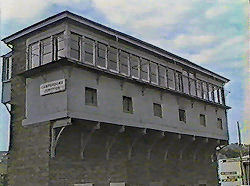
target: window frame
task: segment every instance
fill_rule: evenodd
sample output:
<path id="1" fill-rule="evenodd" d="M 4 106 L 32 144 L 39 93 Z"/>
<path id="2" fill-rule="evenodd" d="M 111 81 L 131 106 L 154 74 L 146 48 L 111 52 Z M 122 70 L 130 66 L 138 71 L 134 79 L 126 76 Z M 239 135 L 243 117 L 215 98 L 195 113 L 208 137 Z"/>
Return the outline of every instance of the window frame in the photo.
<path id="1" fill-rule="evenodd" d="M 178 115 L 179 114 L 179 121 L 186 123 L 186 110 L 183 109 L 179 109 Z M 182 115 L 181 115 L 183 113 L 184 114 L 182 118 Z M 183 119 L 182 119 L 183 118 Z"/>
<path id="2" fill-rule="evenodd" d="M 204 114 L 200 114 L 200 118 L 199 116 L 200 120 L 200 125 L 206 127 L 206 115 Z M 204 119 L 204 120 L 203 121 L 203 119 Z M 204 124 L 203 125 L 203 123 L 204 123 Z"/>
<path id="3" fill-rule="evenodd" d="M 75 60 L 81 61 L 81 54 L 82 50 L 81 52 L 82 44 L 82 37 L 81 35 L 74 32 L 71 32 L 70 35 L 70 40 L 69 51 L 70 49 L 69 53 L 70 57 L 71 58 Z M 76 58 L 71 55 L 71 51 L 77 51 L 78 53 L 78 58 Z M 74 49 L 72 44 L 73 42 L 73 41 L 77 43 L 77 45 L 75 45 L 79 48 L 78 49 Z M 75 40 L 73 40 L 72 35 L 75 35 L 77 37 L 77 41 Z"/>
<path id="4" fill-rule="evenodd" d="M 130 64 L 129 66 L 130 61 L 130 57 L 129 53 L 123 50 L 119 50 L 119 68 L 120 74 L 127 76 L 131 75 L 130 74 Z M 124 73 L 122 70 L 122 68 L 123 66 L 127 68 L 127 71 Z M 125 60 L 126 64 L 127 65 L 124 65 L 125 63 L 122 62 L 125 62 L 121 59 L 125 59 Z"/>
<path id="5" fill-rule="evenodd" d="M 53 55 L 53 51 L 55 51 L 54 46 L 55 48 L 55 42 L 53 36 L 51 36 L 46 38 L 45 38 L 41 40 L 40 39 L 41 44 L 40 47 L 41 47 L 40 49 L 41 53 L 40 66 L 43 65 L 44 65 L 53 61 L 54 57 Z M 51 45 L 51 49 L 50 52 L 48 52 L 44 53 L 45 50 L 43 49 L 48 46 Z M 47 55 L 51 55 L 51 56 L 48 62 L 44 62 L 44 56 L 46 56 Z M 44 41 L 49 40 L 49 42 L 47 43 Z"/>
<path id="6" fill-rule="evenodd" d="M 183 76 L 181 72 L 179 71 L 175 71 L 175 83 L 176 85 L 175 90 L 183 93 Z"/>
<path id="7" fill-rule="evenodd" d="M 97 96 L 98 98 L 97 93 L 97 89 L 92 88 L 88 87 L 85 87 L 85 105 L 92 106 L 98 107 L 96 106 L 98 106 L 98 102 L 97 98 L 98 100 Z M 87 96 L 89 95 L 87 94 L 91 95 L 91 102 L 87 101 L 89 100 Z"/>
<path id="8" fill-rule="evenodd" d="M 150 83 L 156 85 L 160 84 L 159 83 L 159 68 L 158 64 L 152 61 L 150 61 L 149 66 L 149 75 Z M 155 81 L 152 80 L 155 79 Z"/>
<path id="9" fill-rule="evenodd" d="M 10 80 L 11 79 L 12 69 L 12 56 L 8 57 L 3 57 L 2 70 L 2 82 L 6 82 Z"/>
<path id="10" fill-rule="evenodd" d="M 160 64 L 158 64 L 158 84 L 160 87 L 167 88 L 168 86 L 168 68 Z"/>
<path id="11" fill-rule="evenodd" d="M 107 67 L 110 72 L 113 72 L 118 73 L 119 71 L 119 49 L 117 47 L 113 46 L 108 46 L 108 51 L 107 55 L 108 59 L 107 60 Z M 113 63 L 116 65 L 116 69 L 109 68 L 111 67 L 110 64 Z M 115 56 L 115 60 L 114 61 L 111 59 L 110 58 L 111 53 Z M 115 52 L 111 52 L 111 49 L 114 49 Z"/>
<path id="12" fill-rule="evenodd" d="M 162 109 L 162 105 L 158 103 L 153 103 L 153 115 L 157 117 L 162 118 L 163 116 Z M 161 110 L 160 111 L 159 114 L 157 113 L 157 109 Z"/>
<path id="13" fill-rule="evenodd" d="M 63 57 L 65 57 L 66 53 L 66 47 L 65 43 L 64 34 L 63 32 L 60 32 L 51 36 L 52 38 L 53 46 L 54 44 L 52 54 L 54 55 L 52 61 L 54 60 L 58 60 L 58 58 Z M 61 41 L 63 43 L 63 47 L 61 49 L 61 44 L 60 46 Z M 59 53 L 60 53 L 63 52 L 63 56 L 60 55 Z"/>
<path id="14" fill-rule="evenodd" d="M 66 48 L 69 46 L 66 46 L 65 39 L 65 35 L 64 30 L 59 30 L 61 31 L 58 31 L 49 35 L 44 36 L 33 40 L 26 43 L 26 70 L 29 70 L 52 62 L 59 59 L 58 57 L 65 57 L 66 55 Z M 52 40 L 49 43 L 51 42 L 51 52 L 44 54 L 46 55 L 50 53 L 52 57 L 51 58 L 48 62 L 44 63 L 43 60 L 44 52 L 43 54 L 44 49 L 43 45 L 43 41 L 48 39 Z M 32 56 L 34 50 L 37 50 L 37 54 L 35 54 L 38 58 L 37 65 L 34 66 L 32 60 L 34 59 L 33 54 Z M 32 51 L 32 46 L 36 45 L 37 43 L 37 48 L 33 50 Z M 59 43 L 60 45 L 62 41 L 63 43 L 63 47 L 59 49 Z M 59 55 L 59 53 L 63 53 L 63 56 Z"/>
<path id="15" fill-rule="evenodd" d="M 39 41 L 37 41 L 33 43 L 31 43 L 28 47 L 28 69 L 31 69 L 41 66 L 41 43 L 40 45 L 41 41 L 40 39 Z M 33 61 L 34 58 L 32 57 L 35 55 L 39 56 L 38 57 L 38 65 L 36 66 L 32 65 L 34 64 Z M 37 50 L 38 50 L 38 54 L 33 54 L 33 51 Z M 37 45 L 37 48 L 33 50 L 32 47 L 35 45 Z"/>
<path id="16" fill-rule="evenodd" d="M 217 128 L 223 130 L 223 122 L 222 118 L 217 118 Z"/>
<path id="17" fill-rule="evenodd" d="M 98 41 L 95 43 L 94 41 L 94 46 L 96 43 L 96 47 L 93 48 L 96 48 L 96 58 L 94 58 L 94 57 L 93 55 L 93 60 L 97 60 L 94 62 L 93 61 L 93 65 L 95 63 L 98 68 L 103 69 L 107 69 L 108 67 L 108 45 L 104 43 Z M 104 59 L 104 64 L 105 62 L 104 66 L 102 66 L 98 64 L 99 62 L 98 63 L 99 58 L 102 59 Z M 104 57 L 100 57 L 99 55 L 101 50 L 105 51 L 104 52 Z M 100 46 L 104 46 L 104 50 L 99 47 Z M 93 52 L 94 54 L 94 51 Z"/>
<path id="18" fill-rule="evenodd" d="M 133 101 L 132 97 L 125 96 L 121 97 L 123 98 L 122 104 L 123 108 L 123 112 L 126 113 L 133 114 L 134 113 L 133 106 Z M 126 106 L 127 109 L 125 109 Z M 127 104 L 126 102 L 127 100 Z M 128 105 L 125 105 L 126 104 Z"/>
<path id="19" fill-rule="evenodd" d="M 133 54 L 130 54 L 129 62 L 130 64 L 130 76 L 134 79 L 138 79 L 136 80 L 140 79 L 140 57 Z M 134 75 L 134 71 L 137 71 L 137 76 Z M 137 63 L 137 64 L 135 67 L 134 64 Z"/>
<path id="20" fill-rule="evenodd" d="M 150 82 L 150 60 L 145 58 L 140 58 L 140 80 L 144 81 L 145 82 Z M 141 77 L 145 75 L 147 77 Z"/>
<path id="21" fill-rule="evenodd" d="M 175 74 L 175 70 L 170 68 L 168 68 L 167 71 L 167 88 L 172 90 L 176 90 L 176 85 Z"/>

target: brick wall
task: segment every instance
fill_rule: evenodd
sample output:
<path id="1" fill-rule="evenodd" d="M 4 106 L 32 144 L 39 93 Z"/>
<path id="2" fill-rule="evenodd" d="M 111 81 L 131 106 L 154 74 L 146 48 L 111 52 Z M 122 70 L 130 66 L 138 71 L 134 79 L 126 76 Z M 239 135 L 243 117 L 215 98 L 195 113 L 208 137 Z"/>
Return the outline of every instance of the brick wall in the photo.
<path id="1" fill-rule="evenodd" d="M 75 123 L 71 126 L 66 127 L 62 134 L 57 146 L 56 155 L 50 162 L 50 181 L 51 185 L 70 185 L 82 183 L 93 183 L 98 186 L 109 185 L 110 182 L 125 182 L 130 186 L 135 186 L 162 183 L 162 185 L 178 185 L 182 184 L 189 185 L 198 185 L 198 183 L 205 183 L 212 186 L 217 185 L 217 181 L 216 164 L 211 162 L 209 158 L 209 152 L 203 151 L 200 155 L 198 160 L 194 161 L 192 157 L 191 149 L 186 151 L 182 160 L 180 160 L 177 146 L 173 146 L 170 154 L 167 160 L 164 160 L 165 144 L 166 137 L 162 138 L 153 148 L 150 159 L 148 157 L 147 151 L 152 139 L 148 133 L 137 140 L 132 151 L 131 160 L 128 159 L 128 148 L 130 143 L 135 136 L 136 128 L 128 128 L 122 133 L 117 132 L 119 127 L 105 124 L 101 125 L 101 129 L 95 131 L 86 146 L 84 154 L 84 159 L 81 159 L 81 133 L 84 137 L 84 142 L 92 131 L 86 126 L 90 126 L 86 121 Z M 111 140 L 115 140 L 110 151 L 109 159 L 107 161 L 107 143 Z M 182 146 L 181 143 L 178 148 Z"/>
<path id="2" fill-rule="evenodd" d="M 15 185 L 19 186 L 24 185 L 26 186 L 31 185 L 31 186 L 38 185 L 48 185 L 48 177 L 49 147 L 49 132 L 50 128 L 48 122 L 38 126 L 28 127 L 24 128 L 22 125 L 22 121 L 25 117 L 25 78 L 16 75 L 25 70 L 25 44 L 24 40 L 14 44 L 13 65 L 13 77 L 11 80 L 12 88 L 11 103 L 12 107 L 11 116 L 11 131 L 10 148 L 8 164 L 8 181 L 9 185 Z"/>

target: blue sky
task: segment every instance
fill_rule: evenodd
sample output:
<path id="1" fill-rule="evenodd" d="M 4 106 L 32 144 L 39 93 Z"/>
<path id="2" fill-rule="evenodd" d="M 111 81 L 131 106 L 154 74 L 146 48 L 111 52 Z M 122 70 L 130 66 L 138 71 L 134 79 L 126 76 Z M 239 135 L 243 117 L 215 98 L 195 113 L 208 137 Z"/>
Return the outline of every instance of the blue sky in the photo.
<path id="1" fill-rule="evenodd" d="M 1 4 L 1 21 L 0 25 L 1 33 L 1 38 L 5 37 L 13 33 L 34 23 L 64 10 L 68 10 L 97 22 L 113 28 L 153 44 L 187 59 L 224 76 L 232 80 L 226 86 L 226 96 L 227 104 L 233 108 L 228 111 L 229 134 L 230 142 L 236 142 L 238 137 L 237 135 L 236 122 L 240 120 L 242 134 L 244 142 L 250 144 L 250 99 L 249 95 L 250 87 L 250 82 L 248 56 L 247 51 L 248 47 L 247 38 L 247 20 L 248 0 L 139 0 L 48 0 L 0 0 Z M 0 150 L 6 150 L 8 145 L 9 116 L 4 105 L 0 104 Z M 1 41 L 1 55 L 10 50 Z"/>

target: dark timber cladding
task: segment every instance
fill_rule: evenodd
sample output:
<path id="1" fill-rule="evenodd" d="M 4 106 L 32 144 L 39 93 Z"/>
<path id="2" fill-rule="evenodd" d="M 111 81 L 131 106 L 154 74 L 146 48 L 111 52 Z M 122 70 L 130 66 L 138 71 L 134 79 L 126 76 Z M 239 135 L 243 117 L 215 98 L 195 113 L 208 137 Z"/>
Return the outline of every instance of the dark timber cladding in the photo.
<path id="1" fill-rule="evenodd" d="M 26 28 L 4 39 L 5 43 L 13 46 L 11 53 L 3 56 L 3 94 L 2 103 L 12 105 L 11 116 L 11 135 L 8 168 L 8 179 L 9 185 L 48 185 L 101 186 L 105 185 L 118 186 L 165 186 L 174 185 L 213 186 L 218 184 L 214 154 L 216 146 L 228 143 L 227 108 L 224 93 L 224 86 L 229 80 L 217 74 L 157 47 L 69 12 L 65 11 Z"/>

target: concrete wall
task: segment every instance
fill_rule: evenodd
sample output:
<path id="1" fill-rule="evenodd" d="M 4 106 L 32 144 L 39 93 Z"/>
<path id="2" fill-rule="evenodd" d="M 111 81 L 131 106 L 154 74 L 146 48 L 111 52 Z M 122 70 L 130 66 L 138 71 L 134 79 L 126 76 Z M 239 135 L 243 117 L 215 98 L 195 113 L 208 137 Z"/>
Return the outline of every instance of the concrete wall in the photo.
<path id="1" fill-rule="evenodd" d="M 167 91 L 162 91 L 152 88 L 104 75 L 99 75 L 95 72 L 91 72 L 87 70 L 69 66 L 70 67 L 59 67 L 53 71 L 45 73 L 33 77 L 26 80 L 27 85 L 26 102 L 27 119 L 24 121 L 24 125 L 56 119 L 67 116 L 75 118 L 97 121 L 122 125 L 133 126 L 143 128 L 150 128 L 159 130 L 206 137 L 221 139 L 227 139 L 227 129 L 225 113 L 223 109 L 197 101 L 192 101 L 186 98 L 171 94 Z M 66 91 L 44 96 L 40 96 L 39 90 L 40 84 L 64 78 L 66 79 Z M 88 87 L 97 89 L 97 99 L 98 107 L 85 105 L 85 87 Z M 122 96 L 132 97 L 133 103 L 133 114 L 124 113 L 122 108 Z M 162 119 L 153 115 L 153 103 L 157 103 L 162 105 L 163 115 Z M 186 123 L 179 121 L 178 109 L 186 109 Z M 200 114 L 206 115 L 206 127 L 200 125 Z M 217 128 L 217 118 L 222 118 L 223 124 L 223 130 Z"/>
<path id="2" fill-rule="evenodd" d="M 61 92 L 58 93 L 45 96 L 40 96 L 40 85 L 47 82 L 53 81 L 58 79 L 58 77 L 61 77 L 61 79 L 68 79 L 65 75 L 64 69 L 59 69 L 61 70 L 53 71 L 53 73 L 46 73 L 46 75 L 40 75 L 29 78 L 26 79 L 26 118 L 33 121 L 40 122 L 39 118 L 42 118 L 47 117 L 42 121 L 48 121 L 52 119 L 56 119 L 58 117 L 63 117 L 63 116 L 67 111 L 67 91 Z"/>

